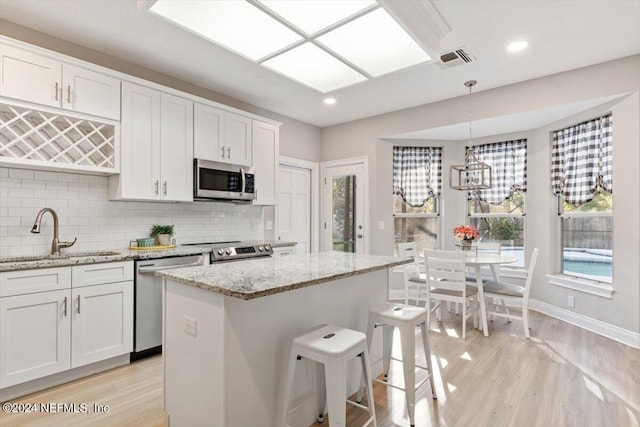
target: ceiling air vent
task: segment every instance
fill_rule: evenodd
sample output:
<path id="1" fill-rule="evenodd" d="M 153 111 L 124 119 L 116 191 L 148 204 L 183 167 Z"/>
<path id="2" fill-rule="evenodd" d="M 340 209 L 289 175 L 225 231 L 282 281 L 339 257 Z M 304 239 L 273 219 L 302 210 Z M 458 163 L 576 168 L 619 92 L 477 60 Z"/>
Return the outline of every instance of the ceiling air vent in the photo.
<path id="1" fill-rule="evenodd" d="M 444 68 L 450 68 L 469 63 L 477 59 L 465 49 L 467 48 L 462 47 L 445 53 L 440 56 L 441 64 Z"/>

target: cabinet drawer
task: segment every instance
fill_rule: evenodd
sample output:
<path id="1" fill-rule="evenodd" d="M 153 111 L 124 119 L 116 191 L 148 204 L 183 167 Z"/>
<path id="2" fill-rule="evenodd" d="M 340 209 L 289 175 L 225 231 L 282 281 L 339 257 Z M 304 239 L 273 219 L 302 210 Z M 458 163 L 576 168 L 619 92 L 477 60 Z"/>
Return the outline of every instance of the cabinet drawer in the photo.
<path id="1" fill-rule="evenodd" d="M 82 265 L 72 267 L 72 276 L 73 288 L 103 284 L 120 282 L 133 280 L 133 261 Z"/>
<path id="2" fill-rule="evenodd" d="M 47 268 L 5 272 L 0 273 L 0 297 L 28 294 L 39 292 L 67 289 L 71 287 L 71 270 L 68 266 L 58 268 Z"/>

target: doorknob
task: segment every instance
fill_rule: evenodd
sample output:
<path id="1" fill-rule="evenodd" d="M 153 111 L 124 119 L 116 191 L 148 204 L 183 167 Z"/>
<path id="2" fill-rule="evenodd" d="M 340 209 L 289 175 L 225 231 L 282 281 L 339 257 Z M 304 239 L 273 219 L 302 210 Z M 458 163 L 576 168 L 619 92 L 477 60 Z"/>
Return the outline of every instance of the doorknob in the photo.
<path id="1" fill-rule="evenodd" d="M 362 239 L 363 238 L 363 234 L 357 234 L 357 238 Z"/>

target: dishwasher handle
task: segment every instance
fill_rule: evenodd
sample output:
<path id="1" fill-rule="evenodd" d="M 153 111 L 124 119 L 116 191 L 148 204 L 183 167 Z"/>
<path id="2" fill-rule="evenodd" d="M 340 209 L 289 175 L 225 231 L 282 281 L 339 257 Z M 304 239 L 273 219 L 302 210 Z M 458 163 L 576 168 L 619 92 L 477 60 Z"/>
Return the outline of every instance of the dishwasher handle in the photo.
<path id="1" fill-rule="evenodd" d="M 200 266 L 204 265 L 202 261 L 188 264 L 181 264 L 169 266 L 159 267 L 142 267 L 142 266 L 138 269 L 138 273 L 143 274 L 151 274 L 155 272 L 166 270 L 182 268 Z"/>

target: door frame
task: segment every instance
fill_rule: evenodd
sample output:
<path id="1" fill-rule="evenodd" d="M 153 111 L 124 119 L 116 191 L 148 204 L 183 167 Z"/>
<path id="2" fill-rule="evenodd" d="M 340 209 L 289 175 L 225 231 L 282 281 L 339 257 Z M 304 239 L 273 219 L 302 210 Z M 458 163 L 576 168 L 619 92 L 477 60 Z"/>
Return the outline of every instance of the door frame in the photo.
<path id="1" fill-rule="evenodd" d="M 278 167 L 282 165 L 311 170 L 310 194 L 310 229 L 311 233 L 310 238 L 310 249 L 312 253 L 320 251 L 320 180 L 319 175 L 320 163 L 281 155 L 279 156 Z M 275 225 L 276 237 L 279 232 L 278 215 L 277 211 L 279 207 L 276 204 L 275 215 Z"/>
<path id="2" fill-rule="evenodd" d="M 326 177 L 326 168 L 332 167 L 343 166 L 362 165 L 364 170 L 363 189 L 363 208 L 363 225 L 366 238 L 364 244 L 364 254 L 370 254 L 370 243 L 371 231 L 369 227 L 369 160 L 368 156 L 353 157 L 322 162 L 320 163 L 321 171 L 321 182 L 325 183 Z M 324 206 L 325 194 L 324 195 L 325 187 L 322 185 L 322 196 L 323 204 L 321 207 L 321 212 L 320 223 L 326 223 L 324 216 L 326 206 Z M 326 234 L 323 232 L 321 250 L 332 250 L 330 244 L 327 249 Z"/>

